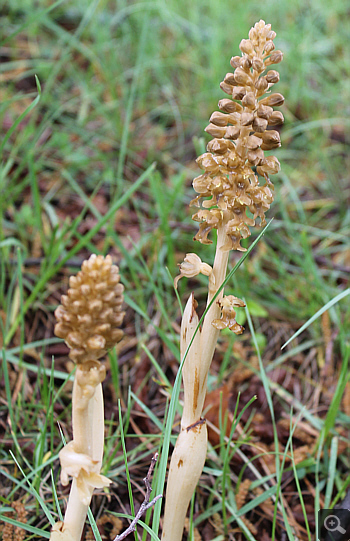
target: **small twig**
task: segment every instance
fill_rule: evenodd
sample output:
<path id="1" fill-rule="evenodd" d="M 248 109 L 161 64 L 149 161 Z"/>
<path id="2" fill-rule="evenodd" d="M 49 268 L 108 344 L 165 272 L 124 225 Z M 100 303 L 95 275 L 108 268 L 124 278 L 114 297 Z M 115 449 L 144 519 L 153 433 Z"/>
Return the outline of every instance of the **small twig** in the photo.
<path id="1" fill-rule="evenodd" d="M 122 534 L 118 535 L 114 538 L 114 541 L 120 541 L 127 537 L 131 533 L 135 531 L 138 522 L 141 518 L 143 514 L 159 500 L 162 496 L 161 494 L 156 496 L 150 503 L 149 500 L 152 489 L 150 481 L 152 473 L 158 458 L 158 453 L 155 453 L 152 458 L 150 466 L 148 472 L 146 476 L 143 480 L 145 484 L 146 488 L 146 493 L 145 498 L 138 511 L 134 519 L 126 530 Z"/>

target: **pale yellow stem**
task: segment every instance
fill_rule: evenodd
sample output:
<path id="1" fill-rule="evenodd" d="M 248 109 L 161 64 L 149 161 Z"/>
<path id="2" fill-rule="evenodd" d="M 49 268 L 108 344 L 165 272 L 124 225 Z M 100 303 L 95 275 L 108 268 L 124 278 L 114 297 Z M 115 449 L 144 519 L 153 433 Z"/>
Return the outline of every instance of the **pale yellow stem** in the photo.
<path id="1" fill-rule="evenodd" d="M 207 383 L 207 378 L 220 330 L 219 332 L 212 324 L 214 320 L 220 318 L 220 308 L 217 302 L 223 297 L 223 289 L 208 311 L 204 319 L 201 333 L 200 348 L 201 369 L 200 374 L 200 388 L 201 404 L 198 405 L 202 412 L 205 398 Z M 227 222 L 227 218 L 225 212 L 222 224 L 218 229 L 216 251 L 213 268 L 213 280 L 209 280 L 209 289 L 207 303 L 208 306 L 218 289 L 220 287 L 226 276 L 229 252 L 221 249 L 226 241 L 225 227 Z"/>
<path id="2" fill-rule="evenodd" d="M 181 422 L 181 428 L 184 429 L 198 421 L 200 418 L 202 410 L 202 398 L 199 391 L 200 385 L 201 362 L 200 353 L 200 341 L 201 333 L 199 329 L 195 336 L 194 334 L 199 322 L 198 316 L 195 310 L 195 301 L 193 293 L 189 297 L 182 317 L 180 347 L 181 361 L 184 357 L 187 349 L 194 335 L 194 340 L 187 354 L 182 370 L 182 374 L 184 389 L 184 404 Z"/>
<path id="3" fill-rule="evenodd" d="M 72 405 L 72 416 L 74 451 L 88 456 L 98 462 L 99 470 L 102 464 L 104 440 L 104 407 L 101 381 L 105 378 L 105 368 L 97 362 L 87 369 L 78 366 L 73 386 Z M 90 498 L 88 503 L 82 503 L 77 486 L 77 480 L 73 478 L 70 494 L 63 523 L 57 523 L 51 533 L 50 541 L 80 541 L 92 495 L 94 488 L 88 487 Z"/>
<path id="4" fill-rule="evenodd" d="M 79 385 L 74 385 L 77 390 L 75 398 L 78 406 L 73 408 L 73 433 L 75 446 L 75 450 L 88 455 L 94 460 L 98 460 L 102 464 L 104 435 L 104 411 L 102 389 L 101 382 L 96 388 L 93 397 L 89 400 L 86 408 L 79 408 L 79 402 L 81 399 L 81 389 Z M 82 532 L 90 503 L 86 505 L 81 502 L 79 498 L 76 479 L 73 479 L 72 485 L 64 520 L 65 527 L 70 531 L 74 539 L 80 541 Z M 90 488 L 90 502 L 93 492 L 93 488 Z"/>
<path id="5" fill-rule="evenodd" d="M 182 373 L 184 384 L 184 405 L 181 423 L 181 430 L 172 455 L 166 493 L 166 501 L 163 526 L 162 541 L 181 541 L 188 506 L 203 469 L 207 450 L 207 430 L 205 420 L 201 418 L 205 398 L 208 373 L 213 356 L 219 332 L 212 324 L 212 320 L 220 318 L 220 308 L 215 301 L 208 311 L 204 319 L 202 330 L 197 332 L 185 360 Z M 223 222 L 218 231 L 216 252 L 212 275 L 210 279 L 207 306 L 224 280 L 226 275 L 228 259 L 228 253 L 221 250 L 226 240 L 225 228 L 227 220 L 224 212 Z M 195 301 L 192 293 L 187 303 L 182 317 L 180 346 L 182 359 L 198 325 L 198 318 L 195 308 Z M 219 292 L 218 300 L 223 297 L 223 292 Z"/>
<path id="6" fill-rule="evenodd" d="M 172 455 L 169 472 L 166 494 L 166 506 L 163 524 L 162 541 L 181 541 L 183 533 L 185 519 L 189 503 L 195 489 L 204 466 L 207 449 L 207 429 L 205 421 L 203 419 L 191 427 L 181 430 Z"/>

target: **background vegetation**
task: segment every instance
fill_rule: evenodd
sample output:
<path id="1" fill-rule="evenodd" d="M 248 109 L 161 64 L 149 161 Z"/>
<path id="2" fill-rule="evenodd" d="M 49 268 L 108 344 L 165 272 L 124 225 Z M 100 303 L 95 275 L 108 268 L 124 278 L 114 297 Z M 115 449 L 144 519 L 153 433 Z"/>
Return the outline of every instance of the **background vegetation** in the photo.
<path id="1" fill-rule="evenodd" d="M 276 46 L 284 52 L 277 91 L 285 96 L 282 148 L 275 152 L 283 166 L 275 185 L 276 198 L 269 216 L 274 219 L 262 240 L 234 276 L 227 291 L 247 300 L 246 331 L 240 338 L 223 332 L 212 368 L 207 414 L 211 429 L 208 459 L 191 511 L 189 538 L 208 540 L 315 539 L 317 509 L 341 504 L 349 484 L 350 385 L 348 372 L 350 311 L 347 293 L 350 264 L 350 187 L 349 176 L 350 30 L 349 3 L 345 0 L 274 1 L 178 0 L 133 2 L 104 0 L 6 0 L 0 3 L 1 26 L 0 63 L 0 312 L 2 359 L 0 373 L 0 510 L 3 540 L 49 538 L 50 523 L 58 519 L 68 492 L 60 485 L 57 455 L 65 439 L 70 439 L 71 366 L 65 345 L 53 336 L 54 310 L 67 286 L 67 279 L 91 252 L 111 254 L 120 267 L 126 291 L 125 338 L 107 360 L 109 375 L 105 383 L 107 429 L 104 471 L 114 482 L 110 491 L 94 498 L 93 511 L 102 539 L 111 539 L 128 521 L 117 522 L 117 515 L 130 515 L 143 499 L 140 489 L 153 452 L 161 449 L 166 406 L 178 366 L 178 333 L 181 314 L 171 282 L 185 253 L 195 251 L 208 263 L 212 262 L 213 248 L 192 243 L 197 226 L 191 219 L 192 179 L 199 174 L 194 161 L 209 139 L 203 131 L 223 94 L 219 87 L 242 38 L 246 38 L 250 27 L 262 17 L 277 33 Z M 199 302 L 205 303 L 205 278 L 178 283 L 182 304 L 193 288 Z M 281 352 L 281 346 L 310 318 L 325 307 L 323 314 Z M 14 530 L 17 521 L 27 521 L 27 530 Z M 157 504 L 153 526 L 155 533 L 161 509 Z M 258 234 L 258 230 L 246 242 L 247 248 Z M 232 254 L 231 269 L 240 257 Z M 125 475 L 126 458 L 131 481 Z M 151 512 L 144 522 L 152 525 Z M 244 408 L 255 395 L 256 401 Z"/>

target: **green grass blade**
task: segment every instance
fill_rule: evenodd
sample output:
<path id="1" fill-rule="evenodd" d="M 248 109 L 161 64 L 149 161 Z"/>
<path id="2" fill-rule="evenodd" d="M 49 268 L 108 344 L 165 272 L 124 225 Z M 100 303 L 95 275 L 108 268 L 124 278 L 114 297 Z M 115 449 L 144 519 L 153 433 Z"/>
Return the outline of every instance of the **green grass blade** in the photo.
<path id="1" fill-rule="evenodd" d="M 332 400 L 328 410 L 323 430 L 324 430 L 324 439 L 326 440 L 329 433 L 334 427 L 337 415 L 339 411 L 341 402 L 348 379 L 348 369 L 350 353 L 350 345 L 345 345 L 345 349 L 338 381 L 336 389 L 332 398 Z"/>
<path id="2" fill-rule="evenodd" d="M 26 523 L 22 523 L 16 520 L 10 518 L 4 515 L 0 515 L 2 521 L 6 523 L 8 523 L 14 526 L 22 529 L 36 535 L 40 538 L 50 539 L 50 533 L 30 525 L 30 524 Z"/>
<path id="3" fill-rule="evenodd" d="M 120 434 L 123 452 L 127 482 L 128 491 L 129 495 L 129 500 L 131 511 L 135 518 L 135 512 L 133 496 L 131 482 L 130 474 L 128 466 L 126 446 L 125 443 L 124 431 L 120 400 L 118 400 L 118 408 L 119 418 Z M 135 541 L 138 541 L 136 532 L 135 534 Z"/>
<path id="4" fill-rule="evenodd" d="M 11 127 L 6 133 L 0 146 L 0 155 L 1 155 L 8 140 L 12 134 L 23 120 L 33 109 L 39 103 L 41 96 L 41 87 L 40 82 L 36 74 L 35 77 L 38 93 L 37 97 L 33 101 L 17 119 Z"/>
<path id="5" fill-rule="evenodd" d="M 350 287 L 344 291 L 338 294 L 338 295 L 328 302 L 319 310 L 295 333 L 293 335 L 280 349 L 284 349 L 289 343 L 303 332 L 307 328 L 319 317 L 325 312 L 338 302 L 350 294 Z"/>
<path id="6" fill-rule="evenodd" d="M 330 508 L 334 487 L 335 478 L 337 470 L 336 466 L 338 455 L 338 449 L 339 437 L 333 437 L 331 441 L 329 460 L 328 473 L 325 495 L 324 504 L 324 508 L 326 509 Z"/>
<path id="7" fill-rule="evenodd" d="M 36 500 L 40 505 L 44 512 L 46 517 L 51 525 L 52 527 L 55 523 L 55 521 L 48 507 L 40 495 L 34 488 L 28 477 L 23 470 L 20 465 L 11 451 L 10 452 L 10 453 L 13 459 L 20 471 L 29 488 L 29 492 L 34 496 Z"/>
<path id="8" fill-rule="evenodd" d="M 102 539 L 95 520 L 91 510 L 89 506 L 88 511 L 88 518 L 96 541 L 102 541 Z"/>

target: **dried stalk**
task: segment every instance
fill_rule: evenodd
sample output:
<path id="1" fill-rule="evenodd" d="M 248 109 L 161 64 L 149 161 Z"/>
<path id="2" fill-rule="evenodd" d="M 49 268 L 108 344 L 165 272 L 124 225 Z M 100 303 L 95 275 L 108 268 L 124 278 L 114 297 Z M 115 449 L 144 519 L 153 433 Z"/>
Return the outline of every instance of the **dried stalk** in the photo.
<path id="1" fill-rule="evenodd" d="M 154 505 L 162 496 L 161 494 L 156 496 L 150 501 L 149 500 L 152 490 L 150 482 L 154 467 L 158 459 L 158 453 L 155 453 L 152 458 L 150 467 L 146 476 L 143 480 L 145 484 L 146 490 L 145 498 L 138 511 L 134 519 L 130 524 L 128 528 L 121 534 L 117 535 L 114 539 L 114 541 L 121 541 L 127 537 L 131 533 L 135 531 L 138 522 L 146 511 Z"/>

